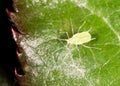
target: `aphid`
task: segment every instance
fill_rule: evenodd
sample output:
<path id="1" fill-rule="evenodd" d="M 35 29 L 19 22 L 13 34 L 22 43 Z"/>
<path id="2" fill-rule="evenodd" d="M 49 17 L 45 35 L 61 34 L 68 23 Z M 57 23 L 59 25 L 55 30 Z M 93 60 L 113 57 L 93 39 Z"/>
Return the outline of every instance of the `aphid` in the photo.
<path id="1" fill-rule="evenodd" d="M 90 35 L 89 31 L 85 31 L 83 32 L 74 34 L 71 38 L 65 39 L 60 39 L 58 40 L 62 40 L 67 42 L 67 45 L 77 45 L 75 46 L 80 45 L 81 45 L 87 48 L 92 48 L 100 50 L 102 49 L 99 48 L 86 46 L 85 43 L 87 43 L 95 39 L 96 38 L 92 38 L 91 33 Z"/>
<path id="2" fill-rule="evenodd" d="M 96 38 L 92 38 L 90 33 L 87 31 L 83 32 L 74 34 L 71 38 L 66 39 L 67 43 L 67 44 L 74 45 L 81 45 L 85 43 L 87 43 Z"/>
<path id="3" fill-rule="evenodd" d="M 89 33 L 91 29 L 91 28 L 87 31 L 79 32 L 79 31 L 83 26 L 86 22 L 82 22 L 84 23 L 79 27 L 78 32 L 79 33 L 74 34 L 73 27 L 72 28 L 73 33 L 72 31 L 73 35 L 71 38 L 70 38 L 67 32 L 66 33 L 68 37 L 68 39 L 59 39 L 67 42 L 67 45 L 77 45 L 75 46 L 80 45 L 81 45 L 87 48 L 93 48 L 98 49 L 100 48 L 90 47 L 85 45 L 85 43 L 87 43 L 95 39 L 96 38 L 92 38 L 91 34 Z M 71 23 L 72 25 L 72 22 Z"/>
<path id="4" fill-rule="evenodd" d="M 92 38 L 90 33 L 89 33 L 91 29 L 91 28 L 87 31 L 79 32 L 79 30 L 83 27 L 86 22 L 82 22 L 84 23 L 78 28 L 78 33 L 74 34 L 73 25 L 71 20 L 70 18 L 71 27 L 73 36 L 70 38 L 67 32 L 66 33 L 68 37 L 68 39 L 61 39 L 65 41 L 66 41 L 68 45 L 81 45 L 85 43 L 87 43 L 94 39 L 96 38 Z"/>

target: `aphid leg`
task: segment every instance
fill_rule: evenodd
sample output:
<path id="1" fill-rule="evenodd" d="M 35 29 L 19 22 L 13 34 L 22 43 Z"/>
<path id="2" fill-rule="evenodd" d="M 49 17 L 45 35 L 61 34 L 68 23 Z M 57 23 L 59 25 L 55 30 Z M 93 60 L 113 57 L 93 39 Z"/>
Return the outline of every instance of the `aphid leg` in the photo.
<path id="1" fill-rule="evenodd" d="M 90 29 L 86 32 L 90 32 L 92 29 L 92 27 L 90 27 Z"/>
<path id="2" fill-rule="evenodd" d="M 83 47 L 89 48 L 93 48 L 99 50 L 101 50 L 101 48 L 91 47 L 87 46 L 82 44 Z"/>
<path id="3" fill-rule="evenodd" d="M 79 45 L 75 45 L 76 47 L 77 52 L 78 50 L 78 58 L 81 58 L 80 50 L 78 46 Z"/>
<path id="4" fill-rule="evenodd" d="M 79 27 L 77 32 L 79 33 L 81 28 L 85 25 L 86 21 L 85 21 L 81 24 L 83 25 L 79 25 L 81 26 Z"/>
<path id="5" fill-rule="evenodd" d="M 67 36 L 68 40 L 70 38 L 68 32 L 65 32 Z"/>
<path id="6" fill-rule="evenodd" d="M 74 34 L 74 32 L 72 20 L 70 17 L 70 26 L 72 33 L 73 36 Z"/>
<path id="7" fill-rule="evenodd" d="M 78 47 L 78 45 L 75 45 L 78 52 L 80 51 Z"/>

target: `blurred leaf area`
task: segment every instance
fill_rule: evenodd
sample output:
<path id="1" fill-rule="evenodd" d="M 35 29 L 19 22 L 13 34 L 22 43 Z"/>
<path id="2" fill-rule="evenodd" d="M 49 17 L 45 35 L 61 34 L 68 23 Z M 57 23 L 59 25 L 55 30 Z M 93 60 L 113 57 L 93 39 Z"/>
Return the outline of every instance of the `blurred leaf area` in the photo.
<path id="1" fill-rule="evenodd" d="M 29 66 L 26 69 L 30 75 L 29 78 L 31 78 L 31 86 L 119 86 L 120 84 L 120 23 L 120 0 L 16 0 L 16 9 L 19 11 L 16 13 L 18 25 L 21 30 L 28 34 L 23 36 L 20 44 L 24 49 L 27 56 L 27 61 Z M 88 30 L 94 40 L 87 43 L 80 45 L 71 45 L 67 43 L 65 39 L 71 38 L 74 34 L 83 32 Z"/>

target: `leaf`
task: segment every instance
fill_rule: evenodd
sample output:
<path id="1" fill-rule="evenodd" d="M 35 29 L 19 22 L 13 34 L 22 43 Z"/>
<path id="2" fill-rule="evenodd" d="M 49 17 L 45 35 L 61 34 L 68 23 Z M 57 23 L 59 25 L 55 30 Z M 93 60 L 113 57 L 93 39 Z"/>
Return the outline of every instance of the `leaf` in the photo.
<path id="1" fill-rule="evenodd" d="M 31 60 L 30 60 L 32 68 L 33 80 L 35 80 L 31 83 L 35 86 L 91 86 L 119 86 L 120 82 L 120 56 L 120 28 L 119 30 L 120 24 L 120 15 L 119 11 L 120 5 L 120 1 L 118 0 L 63 0 L 26 0 L 27 4 L 20 4 L 21 7 L 19 7 L 20 11 L 18 15 L 23 22 L 23 26 L 30 34 L 29 38 L 25 41 L 24 39 L 21 43 L 26 51 L 26 52 Z M 67 39 L 71 37 L 75 34 L 81 32 L 87 31 L 90 30 L 91 37 L 96 39 L 82 45 L 75 46 L 73 45 L 69 45 L 62 39 Z M 32 54 L 28 54 L 31 50 Z M 17 3 L 21 3 L 20 1 Z"/>

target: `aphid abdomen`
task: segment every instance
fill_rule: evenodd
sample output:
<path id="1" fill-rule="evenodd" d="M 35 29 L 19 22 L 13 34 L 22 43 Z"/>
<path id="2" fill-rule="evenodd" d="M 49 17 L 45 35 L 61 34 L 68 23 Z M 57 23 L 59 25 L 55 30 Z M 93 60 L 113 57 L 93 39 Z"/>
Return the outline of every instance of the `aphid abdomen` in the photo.
<path id="1" fill-rule="evenodd" d="M 81 44 L 87 43 L 87 42 L 91 41 L 91 34 L 88 32 L 83 32 L 79 34 L 78 33 L 78 37 Z"/>

